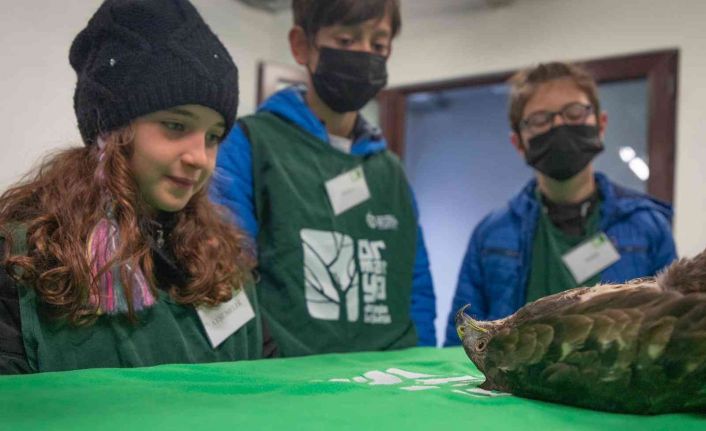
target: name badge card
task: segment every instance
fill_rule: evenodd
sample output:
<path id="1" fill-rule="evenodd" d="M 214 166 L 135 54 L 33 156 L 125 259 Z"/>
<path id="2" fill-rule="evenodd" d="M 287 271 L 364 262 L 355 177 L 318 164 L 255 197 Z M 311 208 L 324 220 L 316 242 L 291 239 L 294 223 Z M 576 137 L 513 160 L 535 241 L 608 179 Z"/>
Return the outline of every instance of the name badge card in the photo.
<path id="1" fill-rule="evenodd" d="M 578 284 L 582 283 L 620 259 L 620 255 L 615 248 L 607 236 L 603 232 L 580 244 L 562 256 L 562 260 L 569 270 Z"/>
<path id="2" fill-rule="evenodd" d="M 338 215 L 351 208 L 369 199 L 370 194 L 364 174 L 363 167 L 359 166 L 336 177 L 326 182 L 325 186 L 335 215 Z"/>
<path id="3" fill-rule="evenodd" d="M 245 292 L 241 288 L 229 301 L 213 307 L 202 306 L 197 308 L 197 312 L 202 322 L 212 346 L 214 348 L 218 347 L 222 342 L 256 316 Z"/>

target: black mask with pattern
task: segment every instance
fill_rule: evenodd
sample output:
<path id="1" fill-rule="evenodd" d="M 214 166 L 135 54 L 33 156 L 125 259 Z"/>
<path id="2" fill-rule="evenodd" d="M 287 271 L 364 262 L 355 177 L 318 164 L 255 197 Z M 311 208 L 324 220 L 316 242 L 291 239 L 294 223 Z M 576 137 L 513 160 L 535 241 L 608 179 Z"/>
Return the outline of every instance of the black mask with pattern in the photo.
<path id="1" fill-rule="evenodd" d="M 571 178 L 576 175 L 590 163 L 593 158 L 605 148 L 601 141 L 598 127 L 593 125 L 562 125 L 529 139 L 529 147 L 525 155 L 527 164 L 549 177 L 559 181 L 563 181 Z"/>
<path id="2" fill-rule="evenodd" d="M 358 111 L 380 91 L 387 84 L 386 57 L 366 52 L 337 49 L 321 46 L 317 68 L 311 75 L 313 85 L 319 97 L 333 110 L 340 113 Z"/>

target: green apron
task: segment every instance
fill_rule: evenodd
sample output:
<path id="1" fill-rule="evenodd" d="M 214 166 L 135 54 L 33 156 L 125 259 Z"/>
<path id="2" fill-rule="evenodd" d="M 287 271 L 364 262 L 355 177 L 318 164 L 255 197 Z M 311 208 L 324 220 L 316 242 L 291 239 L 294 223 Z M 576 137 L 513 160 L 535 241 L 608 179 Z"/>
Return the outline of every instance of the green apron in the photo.
<path id="1" fill-rule="evenodd" d="M 395 349 L 416 345 L 416 333 L 410 314 L 412 275 L 416 249 L 416 225 L 410 189 L 398 160 L 388 151 L 360 157 L 342 153 L 319 139 L 269 113 L 261 113 L 241 120 L 252 146 L 255 211 L 259 227 L 257 238 L 261 279 L 258 288 L 264 316 L 283 356 L 296 356 L 330 352 Z M 362 167 L 371 198 L 337 215 L 333 211 L 325 186 L 326 182 L 357 167 Z"/>
<path id="2" fill-rule="evenodd" d="M 174 363 L 196 363 L 229 361 L 260 358 L 262 354 L 262 331 L 257 297 L 251 284 L 244 289 L 257 316 L 244 325 L 214 349 L 211 345 L 194 307 L 177 304 L 164 292 L 159 289 L 159 297 L 154 306 L 137 313 L 138 321 L 133 324 L 122 315 L 102 315 L 91 325 L 78 327 L 47 317 L 43 305 L 34 290 L 18 283 L 23 341 L 29 365 L 34 372 L 59 371 L 92 368 L 123 367 L 138 367 Z M 13 233 L 13 255 L 26 254 L 25 229 L 16 229 Z"/>
<path id="3" fill-rule="evenodd" d="M 585 234 L 575 236 L 564 233 L 552 223 L 544 209 L 540 209 L 540 217 L 534 239 L 531 267 L 526 299 L 527 303 L 531 302 L 543 297 L 568 290 L 579 286 L 571 273 L 562 260 L 562 256 L 581 243 L 597 234 L 599 230 L 600 205 L 597 205 L 587 219 Z M 592 286 L 601 282 L 601 275 L 600 270 L 589 279 L 583 282 L 581 286 Z"/>

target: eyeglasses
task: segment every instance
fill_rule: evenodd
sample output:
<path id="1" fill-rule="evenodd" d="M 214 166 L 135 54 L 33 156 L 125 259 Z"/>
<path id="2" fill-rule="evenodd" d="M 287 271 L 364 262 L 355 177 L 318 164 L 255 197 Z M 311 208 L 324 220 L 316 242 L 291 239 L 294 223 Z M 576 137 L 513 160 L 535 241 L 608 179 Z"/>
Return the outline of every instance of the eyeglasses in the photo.
<path id="1" fill-rule="evenodd" d="M 533 134 L 540 134 L 545 132 L 552 128 L 554 124 L 554 120 L 557 115 L 561 115 L 564 123 L 573 125 L 584 124 L 589 116 L 593 111 L 593 106 L 575 102 L 566 105 L 559 111 L 554 112 L 550 111 L 539 111 L 530 115 L 519 123 L 520 129 L 529 131 Z"/>

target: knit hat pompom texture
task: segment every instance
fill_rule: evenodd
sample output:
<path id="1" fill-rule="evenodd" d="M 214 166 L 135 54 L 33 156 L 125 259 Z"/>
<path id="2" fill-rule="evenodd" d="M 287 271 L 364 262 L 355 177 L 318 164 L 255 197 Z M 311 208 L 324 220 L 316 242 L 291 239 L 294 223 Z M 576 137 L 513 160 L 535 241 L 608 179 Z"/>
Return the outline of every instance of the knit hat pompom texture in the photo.
<path id="1" fill-rule="evenodd" d="M 181 105 L 196 104 L 211 108 L 223 116 L 226 124 L 226 135 L 236 119 L 238 100 L 238 71 L 229 53 L 203 20 L 193 5 L 186 0 L 106 0 L 74 40 L 70 50 L 69 60 L 78 77 L 74 98 L 74 106 L 81 135 L 86 145 L 95 143 L 99 135 L 127 125 L 136 118 L 154 112 Z"/>

